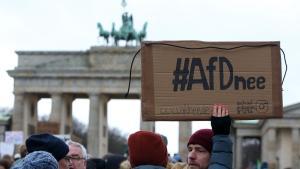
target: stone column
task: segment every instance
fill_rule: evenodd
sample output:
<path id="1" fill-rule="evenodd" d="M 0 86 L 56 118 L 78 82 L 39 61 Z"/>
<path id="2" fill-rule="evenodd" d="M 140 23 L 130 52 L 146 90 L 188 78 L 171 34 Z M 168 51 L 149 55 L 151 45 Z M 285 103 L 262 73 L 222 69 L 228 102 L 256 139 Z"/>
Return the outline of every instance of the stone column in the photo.
<path id="1" fill-rule="evenodd" d="M 31 101 L 29 95 L 26 95 L 24 98 L 24 106 L 23 121 L 23 128 L 24 138 L 26 139 L 28 136 L 29 132 L 28 129 L 29 131 L 28 127 L 30 119 L 31 109 Z"/>
<path id="2" fill-rule="evenodd" d="M 235 150 L 236 150 L 235 154 L 237 155 L 235 155 L 236 159 L 235 158 L 236 165 L 235 163 L 236 169 L 242 169 L 242 165 L 241 167 L 242 163 L 242 143 L 243 137 L 241 136 L 236 136 L 236 143 L 235 148 L 236 146 Z"/>
<path id="3" fill-rule="evenodd" d="M 73 110 L 72 108 L 72 104 L 75 98 L 71 97 L 73 98 L 67 98 L 69 99 L 68 101 L 67 110 L 66 114 L 67 113 L 66 117 L 67 117 L 66 121 L 67 121 L 66 131 L 67 133 L 71 133 L 72 132 L 73 124 L 73 119 L 72 114 Z"/>
<path id="4" fill-rule="evenodd" d="M 31 94 L 26 94 L 24 98 L 24 109 L 23 120 L 23 124 L 24 138 L 26 138 L 30 135 L 35 133 L 36 132 L 35 130 L 37 126 L 38 117 L 37 112 L 37 106 L 38 98 L 35 96 Z"/>
<path id="5" fill-rule="evenodd" d="M 31 99 L 32 101 L 31 105 L 32 107 L 32 111 L 33 111 L 31 115 L 31 122 L 30 122 L 34 127 L 35 128 L 37 127 L 38 119 L 38 102 L 40 98 L 36 95 L 34 95 L 34 97 L 33 95 Z M 31 134 L 35 134 L 33 133 L 28 133 Z"/>
<path id="6" fill-rule="evenodd" d="M 192 133 L 191 134 L 192 128 L 192 122 L 179 122 L 179 153 L 182 158 L 182 160 L 186 162 L 187 160 L 188 155 L 187 144 L 190 137 Z"/>
<path id="7" fill-rule="evenodd" d="M 63 97 L 62 104 L 62 109 L 60 123 L 60 134 L 71 134 L 72 122 L 72 103 L 74 99 L 70 95 L 66 95 Z"/>
<path id="8" fill-rule="evenodd" d="M 232 146 L 232 156 L 233 154 L 232 159 L 233 157 L 232 162 L 232 168 L 237 168 L 236 165 L 236 152 L 235 154 L 236 150 L 236 146 L 235 148 L 236 142 L 236 135 L 235 134 L 231 134 L 229 135 L 231 140 L 232 140 L 233 145 Z M 231 126 L 231 133 L 237 133 L 235 132 L 234 131 L 234 130 Z"/>
<path id="9" fill-rule="evenodd" d="M 143 121 L 141 116 L 140 123 L 140 130 L 147 131 L 155 132 L 155 122 L 153 121 Z"/>
<path id="10" fill-rule="evenodd" d="M 269 129 L 266 134 L 267 138 L 267 149 L 268 159 L 267 159 L 269 164 L 274 168 L 274 167 L 276 168 L 277 167 L 276 156 L 277 145 L 276 142 L 278 141 L 277 138 L 276 129 L 274 128 L 269 128 Z"/>
<path id="11" fill-rule="evenodd" d="M 14 107 L 12 121 L 13 119 L 12 125 L 13 123 L 12 130 L 17 131 L 23 131 L 23 119 L 24 103 L 24 93 L 16 93 L 15 91 L 14 96 L 15 94 L 14 103 Z"/>
<path id="12" fill-rule="evenodd" d="M 49 120 L 51 122 L 57 122 L 57 123 L 59 122 L 61 118 L 62 106 L 62 94 L 60 93 L 53 93 L 52 95 L 51 93 L 52 103 L 51 112 Z"/>
<path id="13" fill-rule="evenodd" d="M 103 95 L 99 98 L 101 98 L 100 103 L 100 111 L 102 128 L 100 135 L 101 134 L 102 139 L 100 143 L 101 147 L 100 152 L 100 156 L 102 157 L 108 153 L 108 128 L 107 111 L 107 104 L 109 100 L 109 98 Z"/>
<path id="14" fill-rule="evenodd" d="M 107 104 L 108 98 L 103 95 L 96 94 L 92 94 L 88 97 L 90 97 L 90 111 L 89 115 L 88 136 L 88 146 L 87 144 L 89 154 L 90 154 L 95 157 L 101 157 L 106 154 L 107 154 L 108 150 L 108 138 L 107 117 Z"/>
<path id="15" fill-rule="evenodd" d="M 50 115 L 49 122 L 53 123 L 52 126 L 54 126 L 56 127 L 51 129 L 53 133 L 51 134 L 63 134 L 64 130 L 62 126 L 65 126 L 65 116 L 63 113 L 63 107 L 65 102 L 64 101 L 63 94 L 59 93 L 53 93 L 51 94 L 52 102 L 51 113 Z"/>
<path id="16" fill-rule="evenodd" d="M 299 156 L 300 158 L 300 149 L 299 128 L 292 128 L 292 166 L 293 164 L 292 168 L 298 168 L 300 167 L 300 163 L 299 160 L 300 162 Z"/>

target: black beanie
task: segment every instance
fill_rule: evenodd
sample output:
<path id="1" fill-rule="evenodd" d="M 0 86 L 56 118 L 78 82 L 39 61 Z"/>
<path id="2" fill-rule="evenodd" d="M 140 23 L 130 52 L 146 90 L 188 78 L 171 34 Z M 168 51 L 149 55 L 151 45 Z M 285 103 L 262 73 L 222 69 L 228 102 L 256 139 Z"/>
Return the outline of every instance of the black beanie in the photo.
<path id="1" fill-rule="evenodd" d="M 36 151 L 45 151 L 51 153 L 55 158 L 58 161 L 64 157 L 66 156 L 69 151 L 68 145 L 62 140 L 50 134 L 46 133 L 42 134 L 38 134 L 32 135 L 26 140 L 26 145 L 28 153 L 30 153 Z"/>

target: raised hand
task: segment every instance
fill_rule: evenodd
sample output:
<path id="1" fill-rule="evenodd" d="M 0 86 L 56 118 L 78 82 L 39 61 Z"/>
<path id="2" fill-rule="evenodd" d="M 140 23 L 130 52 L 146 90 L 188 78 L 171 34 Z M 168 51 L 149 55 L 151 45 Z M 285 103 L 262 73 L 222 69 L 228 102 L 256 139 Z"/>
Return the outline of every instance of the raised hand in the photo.
<path id="1" fill-rule="evenodd" d="M 211 123 L 212 129 L 214 133 L 214 135 L 229 135 L 230 131 L 231 121 L 231 119 L 229 115 L 229 111 L 227 106 L 220 104 L 217 104 L 213 105 L 213 110 L 211 118 Z"/>

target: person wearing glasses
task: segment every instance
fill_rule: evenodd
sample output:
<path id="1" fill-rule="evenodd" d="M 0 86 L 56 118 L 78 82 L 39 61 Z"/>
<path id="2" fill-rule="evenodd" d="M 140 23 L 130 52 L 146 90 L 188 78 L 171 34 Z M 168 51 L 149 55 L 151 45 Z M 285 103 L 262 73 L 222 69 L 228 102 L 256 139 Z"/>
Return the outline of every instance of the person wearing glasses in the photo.
<path id="1" fill-rule="evenodd" d="M 87 159 L 87 152 L 83 145 L 77 142 L 76 142 L 69 140 L 65 142 L 67 144 L 69 148 L 69 152 L 68 153 L 59 163 L 59 169 L 86 169 Z"/>

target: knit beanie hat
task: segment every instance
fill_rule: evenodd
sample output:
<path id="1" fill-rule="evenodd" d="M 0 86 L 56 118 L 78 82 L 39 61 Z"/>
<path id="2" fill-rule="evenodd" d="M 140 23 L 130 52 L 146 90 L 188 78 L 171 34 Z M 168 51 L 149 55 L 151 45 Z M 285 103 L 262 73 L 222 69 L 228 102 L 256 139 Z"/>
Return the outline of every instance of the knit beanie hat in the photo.
<path id="1" fill-rule="evenodd" d="M 142 165 L 153 165 L 165 167 L 167 166 L 168 158 L 166 145 L 163 142 L 161 136 L 152 132 L 144 131 L 138 131 L 138 132 L 131 134 L 128 139 L 129 155 L 130 162 L 132 167 L 134 167 Z"/>
<path id="2" fill-rule="evenodd" d="M 45 151 L 35 151 L 31 153 L 30 153 L 23 158 L 24 159 L 20 159 L 21 161 L 19 162 L 10 169 L 58 169 L 58 163 L 54 157 L 49 153 Z"/>
<path id="3" fill-rule="evenodd" d="M 212 147 L 212 143 L 213 131 L 210 129 L 203 129 L 196 131 L 190 138 L 188 142 L 187 146 L 191 144 L 197 144 L 203 146 L 207 151 L 211 153 Z"/>
<path id="4" fill-rule="evenodd" d="M 42 134 L 38 134 L 32 135 L 26 140 L 26 145 L 28 153 L 30 153 L 36 151 L 45 151 L 51 153 L 57 161 L 58 161 L 64 157 L 66 156 L 69 151 L 68 145 L 62 140 L 50 134 L 46 133 Z"/>

